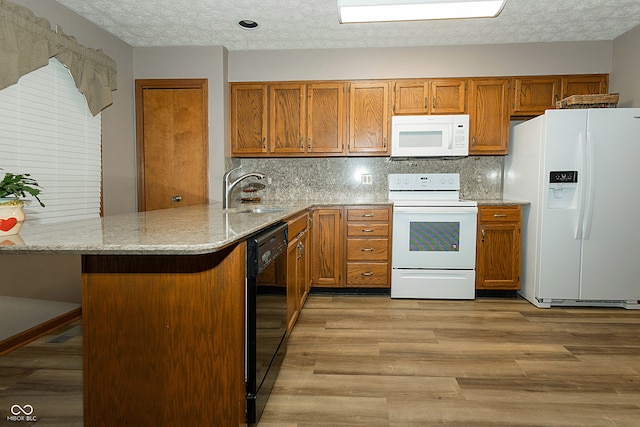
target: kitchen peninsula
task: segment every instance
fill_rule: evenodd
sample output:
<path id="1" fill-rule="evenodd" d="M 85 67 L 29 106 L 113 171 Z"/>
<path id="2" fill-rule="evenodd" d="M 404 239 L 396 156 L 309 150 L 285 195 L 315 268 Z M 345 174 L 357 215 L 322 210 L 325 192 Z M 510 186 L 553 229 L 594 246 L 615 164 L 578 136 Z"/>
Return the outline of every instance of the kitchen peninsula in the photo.
<path id="1" fill-rule="evenodd" d="M 247 237 L 304 209 L 310 205 L 288 206 L 276 211 L 268 208 L 259 213 L 250 207 L 222 210 L 220 203 L 91 219 L 74 222 L 24 227 L 20 235 L 0 237 L 0 253 L 49 254 L 78 254 L 82 256 L 83 292 L 83 331 L 84 419 L 87 426 L 133 425 L 140 426 L 177 425 L 243 425 L 245 418 L 244 346 L 244 307 L 245 241 Z"/>

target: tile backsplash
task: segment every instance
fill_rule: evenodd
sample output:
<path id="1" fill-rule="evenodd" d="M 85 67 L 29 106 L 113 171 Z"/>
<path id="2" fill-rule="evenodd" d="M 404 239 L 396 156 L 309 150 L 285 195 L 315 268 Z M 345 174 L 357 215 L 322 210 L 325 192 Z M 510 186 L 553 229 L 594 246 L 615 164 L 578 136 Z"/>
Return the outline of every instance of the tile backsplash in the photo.
<path id="1" fill-rule="evenodd" d="M 267 185 L 264 189 L 252 194 L 265 200 L 282 202 L 313 199 L 351 198 L 356 199 L 383 198 L 387 196 L 388 188 L 387 175 L 393 173 L 461 173 L 461 197 L 467 199 L 497 199 L 502 197 L 502 177 L 504 156 L 472 156 L 462 158 L 448 159 L 408 159 L 402 160 L 372 157 L 351 158 L 347 157 L 295 158 L 258 158 L 232 159 L 235 166 L 241 164 L 243 172 L 260 172 L 265 174 L 267 178 L 261 182 Z M 371 184 L 362 184 L 362 174 L 371 175 Z M 236 200 L 240 197 L 237 189 L 231 197 Z"/>

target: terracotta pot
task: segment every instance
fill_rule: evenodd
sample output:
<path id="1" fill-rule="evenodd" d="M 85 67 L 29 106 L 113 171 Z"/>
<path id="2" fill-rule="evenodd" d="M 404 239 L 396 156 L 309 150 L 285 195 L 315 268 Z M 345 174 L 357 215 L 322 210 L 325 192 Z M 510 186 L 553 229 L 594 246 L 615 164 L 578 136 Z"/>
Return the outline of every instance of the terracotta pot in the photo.
<path id="1" fill-rule="evenodd" d="M 24 202 L 16 199 L 0 199 L 0 236 L 13 235 L 18 234 L 24 223 L 25 219 L 25 215 L 23 210 Z"/>

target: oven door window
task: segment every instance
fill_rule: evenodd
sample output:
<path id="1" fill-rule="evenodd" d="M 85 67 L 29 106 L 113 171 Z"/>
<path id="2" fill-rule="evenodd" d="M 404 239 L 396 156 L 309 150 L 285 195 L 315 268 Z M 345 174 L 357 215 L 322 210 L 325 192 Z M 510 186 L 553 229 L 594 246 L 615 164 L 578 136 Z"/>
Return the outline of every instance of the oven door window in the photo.
<path id="1" fill-rule="evenodd" d="M 473 269 L 475 265 L 476 239 L 476 226 L 477 208 L 417 207 L 394 207 L 393 222 L 392 253 L 392 268 L 424 268 L 447 269 Z"/>
<path id="2" fill-rule="evenodd" d="M 460 222 L 440 222 L 418 221 L 412 221 L 409 225 L 409 251 L 414 252 L 458 252 L 460 247 Z"/>

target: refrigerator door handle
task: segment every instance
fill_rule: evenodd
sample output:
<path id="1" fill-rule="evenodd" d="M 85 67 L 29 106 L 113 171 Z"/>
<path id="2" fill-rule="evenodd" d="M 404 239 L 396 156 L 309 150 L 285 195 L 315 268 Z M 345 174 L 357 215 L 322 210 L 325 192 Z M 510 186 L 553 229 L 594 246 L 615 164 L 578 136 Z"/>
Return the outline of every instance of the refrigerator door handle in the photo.
<path id="1" fill-rule="evenodd" d="M 595 182 L 594 166 L 595 156 L 595 148 L 594 150 L 595 143 L 593 135 L 591 132 L 587 132 L 586 143 L 587 177 L 586 175 L 587 184 L 585 206 L 585 211 L 583 233 L 583 239 L 589 239 L 590 235 L 591 227 L 593 217 Z"/>
<path id="2" fill-rule="evenodd" d="M 582 239 L 583 233 L 585 209 L 585 201 L 586 185 L 588 177 L 587 164 L 587 141 L 584 133 L 580 132 L 578 135 L 582 176 L 578 186 L 579 190 L 578 199 L 578 214 L 575 231 L 575 239 L 578 240 Z"/>

